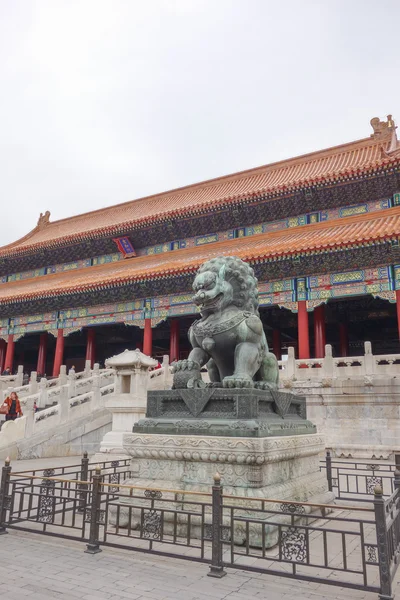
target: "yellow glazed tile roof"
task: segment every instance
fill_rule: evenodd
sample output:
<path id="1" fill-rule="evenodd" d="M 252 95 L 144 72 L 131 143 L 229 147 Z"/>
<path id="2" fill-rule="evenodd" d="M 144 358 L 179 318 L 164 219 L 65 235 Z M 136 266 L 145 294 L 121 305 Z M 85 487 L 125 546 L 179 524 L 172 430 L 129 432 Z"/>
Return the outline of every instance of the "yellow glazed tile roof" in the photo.
<path id="1" fill-rule="evenodd" d="M 364 215 L 338 219 L 333 221 L 262 234 L 149 256 L 141 256 L 114 263 L 96 266 L 74 272 L 73 277 L 68 272 L 49 275 L 21 281 L 10 282 L 0 286 L 0 303 L 19 302 L 29 299 L 63 295 L 82 291 L 100 289 L 128 283 L 193 272 L 205 261 L 216 256 L 229 255 L 237 256 L 248 261 L 260 260 L 275 260 L 280 257 L 360 245 L 397 238 L 400 234 L 400 207 L 395 207 L 375 215 Z"/>

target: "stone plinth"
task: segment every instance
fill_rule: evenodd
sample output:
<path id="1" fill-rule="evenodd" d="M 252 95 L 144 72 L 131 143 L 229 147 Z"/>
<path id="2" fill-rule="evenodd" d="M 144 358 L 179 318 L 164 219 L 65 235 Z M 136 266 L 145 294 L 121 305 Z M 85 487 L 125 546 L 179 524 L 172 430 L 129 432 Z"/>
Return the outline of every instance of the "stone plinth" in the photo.
<path id="1" fill-rule="evenodd" d="M 264 437 L 302 435 L 316 432 L 315 426 L 306 419 L 306 398 L 286 392 L 251 389 L 229 389 L 209 387 L 205 389 L 186 389 L 149 391 L 146 418 L 139 420 L 132 429 L 135 433 L 158 434 L 176 434 L 202 436 Z"/>
<path id="2" fill-rule="evenodd" d="M 221 475 L 221 482 L 224 487 L 224 494 L 250 498 L 269 498 L 284 501 L 314 502 L 322 504 L 332 502 L 334 498 L 332 492 L 328 492 L 326 476 L 319 471 L 319 455 L 325 449 L 324 438 L 317 434 L 273 437 L 253 438 L 217 436 L 167 435 L 133 433 L 124 435 L 124 448 L 132 458 L 131 469 L 133 477 L 124 483 L 145 487 L 202 492 L 209 493 L 214 474 L 218 471 Z M 123 527 L 128 525 L 129 513 L 128 504 L 121 498 L 119 525 Z M 266 530 L 268 547 L 277 542 L 277 526 L 267 526 Z M 252 528 L 249 543 L 254 546 L 261 545 L 261 532 L 256 528 Z M 139 512 L 131 509 L 132 528 L 138 526 Z M 228 500 L 243 508 L 254 506 L 242 499 L 234 500 Z M 235 531 L 235 538 L 242 543 L 240 526 Z M 182 495 L 182 500 L 198 500 L 198 497 Z M 111 515 L 111 523 L 115 524 L 116 512 Z M 284 523 L 286 517 L 276 517 Z"/>
<path id="3" fill-rule="evenodd" d="M 124 352 L 107 360 L 105 366 L 116 369 L 115 392 L 105 401 L 105 407 L 112 412 L 112 430 L 105 435 L 100 446 L 100 452 L 111 452 L 115 454 L 124 454 L 123 443 L 123 437 L 124 433 L 132 431 L 134 424 L 145 415 L 146 411 L 148 376 L 149 369 L 157 366 L 158 362 L 137 350 L 133 351 L 125 350 Z"/>

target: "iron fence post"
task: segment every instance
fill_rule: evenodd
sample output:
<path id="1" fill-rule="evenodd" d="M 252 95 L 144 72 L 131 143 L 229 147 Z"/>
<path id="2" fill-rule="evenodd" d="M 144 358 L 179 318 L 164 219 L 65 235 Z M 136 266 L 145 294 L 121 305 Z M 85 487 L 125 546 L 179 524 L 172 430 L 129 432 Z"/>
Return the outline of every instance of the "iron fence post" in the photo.
<path id="1" fill-rule="evenodd" d="M 7 520 L 6 515 L 9 508 L 8 504 L 9 498 L 9 485 L 11 469 L 10 460 L 7 456 L 4 465 L 2 468 L 2 473 L 0 487 L 0 534 L 4 534 L 8 533 L 6 528 L 7 524 Z"/>
<path id="2" fill-rule="evenodd" d="M 86 553 L 95 554 L 102 551 L 99 546 L 99 529 L 100 515 L 101 493 L 102 474 L 100 466 L 97 465 L 92 480 L 92 490 L 90 510 L 90 523 L 89 542 L 85 551 Z"/>
<path id="3" fill-rule="evenodd" d="M 214 474 L 214 484 L 212 487 L 212 557 L 211 564 L 209 568 L 208 576 L 217 578 L 221 578 L 226 575 L 226 571 L 224 571 L 222 558 L 223 550 L 221 535 L 223 511 L 222 497 L 223 493 L 223 489 L 221 485 L 221 478 L 219 473 Z"/>
<path id="4" fill-rule="evenodd" d="M 84 512 L 86 507 L 87 500 L 87 496 L 88 484 L 86 483 L 79 483 L 79 501 L 78 512 Z M 81 482 L 88 482 L 89 461 L 88 454 L 86 450 L 83 454 L 81 461 L 81 469 L 80 478 Z"/>
<path id="5" fill-rule="evenodd" d="M 328 484 L 328 490 L 332 492 L 332 463 L 331 452 L 327 449 L 326 456 L 326 473 Z"/>
<path id="6" fill-rule="evenodd" d="M 392 587 L 390 565 L 388 543 L 387 537 L 386 520 L 385 501 L 383 497 L 383 491 L 381 486 L 377 485 L 374 490 L 374 502 L 375 520 L 379 567 L 380 583 L 380 592 L 379 596 L 380 600 L 394 600 L 394 596 L 392 594 Z"/>

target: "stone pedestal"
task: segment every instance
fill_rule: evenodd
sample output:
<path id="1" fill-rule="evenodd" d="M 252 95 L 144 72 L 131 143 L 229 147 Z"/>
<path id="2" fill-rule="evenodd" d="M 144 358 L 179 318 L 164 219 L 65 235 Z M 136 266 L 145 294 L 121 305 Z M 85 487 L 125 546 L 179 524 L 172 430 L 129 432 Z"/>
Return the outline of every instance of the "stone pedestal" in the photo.
<path id="1" fill-rule="evenodd" d="M 192 491 L 209 493 L 214 474 L 220 473 L 224 494 L 241 498 L 230 498 L 229 503 L 243 508 L 245 515 L 253 505 L 246 498 L 280 499 L 267 506 L 279 511 L 283 502 L 314 502 L 318 504 L 329 504 L 335 499 L 333 493 L 328 491 L 326 475 L 319 470 L 319 456 L 325 447 L 323 436 L 317 434 L 256 438 L 216 436 L 166 435 L 133 433 L 124 435 L 124 449 L 132 457 L 131 468 L 133 478 L 124 482 L 128 484 L 152 488 Z M 119 524 L 122 528 L 128 525 L 129 507 L 121 497 Z M 277 541 L 277 526 L 266 526 L 266 545 L 273 546 Z M 249 545 L 261 546 L 261 529 L 251 526 Z M 239 525 L 235 525 L 235 542 L 244 543 L 243 532 Z M 131 527 L 138 527 L 139 511 L 131 510 Z M 182 500 L 199 501 L 199 496 L 182 495 Z M 288 516 L 275 517 L 274 522 L 287 522 Z M 115 524 L 116 513 L 110 515 L 110 522 Z M 260 512 L 260 519 L 268 518 L 266 514 Z M 305 507 L 306 512 L 311 512 L 310 507 Z M 318 508 L 312 511 L 318 514 Z"/>
<path id="2" fill-rule="evenodd" d="M 100 452 L 117 454 L 122 456 L 126 454 L 123 447 L 123 437 L 126 432 L 131 432 L 134 425 L 137 421 L 145 416 L 147 400 L 148 373 L 150 368 L 154 368 L 158 363 L 138 350 L 132 351 L 126 350 L 121 354 L 106 360 L 106 366 L 116 369 L 115 392 L 105 401 L 105 407 L 112 412 L 112 430 L 105 435 L 100 446 Z"/>

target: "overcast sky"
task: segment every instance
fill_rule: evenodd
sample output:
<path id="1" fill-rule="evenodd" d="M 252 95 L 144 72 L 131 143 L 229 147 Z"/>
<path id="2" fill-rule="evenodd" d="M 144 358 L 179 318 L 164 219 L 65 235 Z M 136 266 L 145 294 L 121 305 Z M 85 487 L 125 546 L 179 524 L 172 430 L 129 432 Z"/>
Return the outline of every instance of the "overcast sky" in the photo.
<path id="1" fill-rule="evenodd" d="M 14 241 L 35 227 L 40 212 L 51 210 L 51 220 L 61 218 L 353 140 L 371 135 L 370 120 L 374 115 L 384 119 L 389 112 L 400 122 L 400 97 L 399 0 L 206 0 L 0 0 L 0 181 L 1 209 L 0 246 Z"/>

